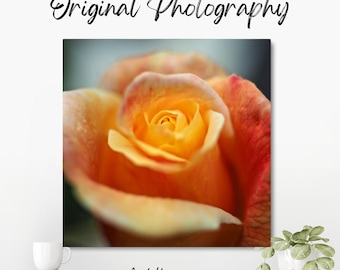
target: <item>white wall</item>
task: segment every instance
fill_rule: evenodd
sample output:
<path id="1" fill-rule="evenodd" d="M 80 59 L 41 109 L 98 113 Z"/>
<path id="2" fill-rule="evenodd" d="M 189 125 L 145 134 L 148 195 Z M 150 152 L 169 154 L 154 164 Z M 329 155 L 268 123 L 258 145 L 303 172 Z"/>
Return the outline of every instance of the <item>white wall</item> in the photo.
<path id="1" fill-rule="evenodd" d="M 325 235 L 331 239 L 330 243 L 340 253 L 339 231 L 340 226 L 338 184 L 340 177 L 340 110 L 338 105 L 339 87 L 338 82 L 339 40 L 335 31 L 338 27 L 337 12 L 339 5 L 336 1 L 330 1 L 326 4 L 290 1 L 290 9 L 283 26 L 278 26 L 274 18 L 259 16 L 253 19 L 252 28 L 246 29 L 246 17 L 230 17 L 216 26 L 208 19 L 162 18 L 155 24 L 149 10 L 137 18 L 103 18 L 90 26 L 79 16 L 57 21 L 53 19 L 49 3 L 26 1 L 2 2 L 2 12 L 0 17 L 2 38 L 0 51 L 1 73 L 0 121 L 1 125 L 0 146 L 1 163 L 0 168 L 1 193 L 0 200 L 0 234 L 1 238 L 0 257 L 0 269 L 34 269 L 32 258 L 32 241 L 62 241 L 62 140 L 61 136 L 62 118 L 61 112 L 62 66 L 62 39 L 67 38 L 222 38 L 271 38 L 272 44 L 273 159 L 273 235 L 279 235 L 282 229 L 299 230 L 304 224 L 321 225 L 326 228 Z M 255 269 L 261 261 L 259 252 L 251 249 L 103 249 L 74 248 L 72 260 L 61 269 L 143 269 L 161 267 L 165 270 L 180 269 Z M 340 257 L 336 253 L 335 260 L 338 266 Z"/>

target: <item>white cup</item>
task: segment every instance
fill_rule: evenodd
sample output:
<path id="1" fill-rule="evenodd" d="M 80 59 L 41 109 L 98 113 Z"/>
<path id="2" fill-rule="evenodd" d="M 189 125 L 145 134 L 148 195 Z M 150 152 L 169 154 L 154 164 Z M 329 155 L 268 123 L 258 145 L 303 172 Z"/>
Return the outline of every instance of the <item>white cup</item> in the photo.
<path id="1" fill-rule="evenodd" d="M 68 247 L 63 247 L 62 243 L 52 242 L 33 242 L 33 257 L 35 266 L 39 270 L 57 270 L 60 266 L 60 265 L 65 263 L 69 261 L 71 257 L 71 249 Z M 64 251 L 68 253 L 64 257 Z"/>

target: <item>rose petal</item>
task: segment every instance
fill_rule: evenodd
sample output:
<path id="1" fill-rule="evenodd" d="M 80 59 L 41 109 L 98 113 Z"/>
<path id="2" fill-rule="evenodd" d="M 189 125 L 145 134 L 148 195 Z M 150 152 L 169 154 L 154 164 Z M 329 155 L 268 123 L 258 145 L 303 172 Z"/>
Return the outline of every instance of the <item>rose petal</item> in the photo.
<path id="1" fill-rule="evenodd" d="M 234 165 L 243 195 L 243 200 L 245 207 L 243 215 L 244 227 L 242 246 L 270 246 L 270 147 L 270 121 L 271 103 L 256 87 L 253 83 L 234 75 L 227 78 L 216 78 L 209 81 L 210 84 L 222 98 L 229 108 L 231 119 L 235 132 L 235 144 L 225 144 L 222 137 L 220 142 L 223 152 Z"/>
<path id="2" fill-rule="evenodd" d="M 138 136 L 142 139 L 142 141 L 159 148 L 165 151 L 184 158 L 189 159 L 192 155 L 195 149 L 199 149 L 203 142 L 205 136 L 206 130 L 205 124 L 201 115 L 199 105 L 196 103 L 188 101 L 184 101 L 183 104 L 181 102 L 176 109 L 181 110 L 179 114 L 184 116 L 181 118 L 189 118 L 184 122 L 187 122 L 185 126 L 182 125 L 180 130 L 176 131 L 176 122 L 178 121 L 173 120 L 174 124 L 167 121 L 168 125 L 146 122 L 147 127 L 145 133 Z M 163 119 L 168 119 L 175 115 L 176 115 L 176 111 L 172 110 L 162 110 L 155 115 L 152 120 L 159 118 L 161 114 Z M 182 111 L 179 107 L 183 107 Z M 183 124 L 184 120 L 180 122 Z"/>
<path id="3" fill-rule="evenodd" d="M 133 195 L 122 192 L 88 181 L 85 181 L 77 187 L 77 194 L 84 205 L 102 220 L 110 224 L 139 235 L 146 237 L 173 237 L 174 235 L 205 230 L 216 230 L 223 223 L 241 224 L 240 220 L 228 213 L 218 208 L 188 201 L 140 196 Z M 138 205 L 138 211 L 135 210 Z"/>
<path id="4" fill-rule="evenodd" d="M 102 165 L 101 174 L 97 181 L 110 187 L 129 193 L 154 197 L 174 198 L 192 201 L 219 207 L 231 213 L 234 213 L 234 189 L 232 179 L 229 173 L 227 166 L 221 156 L 218 146 L 211 147 L 202 154 L 198 154 L 194 157 L 196 161 L 189 165 L 185 163 L 151 159 L 141 153 L 123 136 L 117 132 L 111 131 L 114 136 L 118 137 L 116 143 L 115 150 L 106 156 L 108 157 Z M 211 129 L 211 136 L 215 136 L 213 130 L 216 129 Z M 120 144 L 119 140 L 123 140 L 124 144 Z"/>
<path id="5" fill-rule="evenodd" d="M 202 160 L 198 162 L 198 166 L 186 171 L 182 174 L 173 173 L 170 175 L 160 174 L 144 169 L 136 169 L 135 165 L 131 167 L 129 161 L 119 154 L 111 150 L 108 145 L 106 132 L 111 128 L 116 128 L 115 116 L 121 101 L 117 96 L 95 90 L 73 90 L 64 94 L 64 171 L 67 178 L 76 187 L 81 188 L 88 179 L 94 182 L 100 182 L 111 188 L 117 186 L 120 190 L 135 194 L 143 194 L 150 196 L 176 197 L 183 200 L 197 201 L 225 209 L 233 209 L 234 198 L 230 193 L 233 189 L 228 175 L 219 157 L 219 151 L 216 147 L 207 152 L 208 162 Z M 214 183 L 207 180 L 211 178 L 221 180 Z M 213 164 L 217 169 L 212 172 L 209 169 Z M 216 194 L 220 190 L 225 190 L 225 194 Z M 196 189 L 200 180 L 202 189 Z M 190 183 L 184 183 L 190 178 Z M 202 176 L 206 179 L 202 182 Z M 195 179 L 199 174 L 200 178 Z"/>
<path id="6" fill-rule="evenodd" d="M 183 166 L 188 162 L 186 160 L 166 152 L 152 147 L 139 141 L 139 142 L 135 141 L 140 145 L 137 145 L 145 151 L 144 153 L 139 151 L 134 144 L 118 132 L 114 130 L 110 130 L 108 138 L 109 138 L 108 143 L 111 148 L 115 151 L 124 155 L 137 166 L 147 167 L 156 170 L 166 172 L 175 172 L 183 169 Z M 157 156 L 162 157 L 169 162 L 159 162 L 159 159 L 153 159 L 148 157 L 145 152 L 152 156 Z"/>
<path id="7" fill-rule="evenodd" d="M 159 52 L 140 56 L 127 58 L 120 61 L 106 72 L 100 84 L 100 88 L 112 91 L 116 91 L 123 93 L 128 85 L 133 81 L 136 76 L 146 71 L 151 71 L 164 74 L 187 73 L 191 73 L 195 74 L 203 79 L 207 79 L 216 76 L 221 76 L 226 75 L 225 71 L 214 63 L 201 54 L 195 53 L 180 54 L 165 52 Z"/>
<path id="8" fill-rule="evenodd" d="M 109 149 L 107 142 L 107 134 L 110 128 L 116 128 L 116 117 L 121 100 L 116 94 L 93 89 L 80 89 L 78 90 L 63 92 L 63 161 L 64 171 L 70 181 L 75 182 L 79 180 L 75 177 L 80 171 L 95 180 L 98 175 L 100 167 L 99 165 L 104 158 L 103 153 L 105 149 Z"/>
<path id="9" fill-rule="evenodd" d="M 145 113 L 152 116 L 168 108 L 173 109 L 177 108 L 180 101 L 187 100 L 193 103 L 197 103 L 201 112 L 212 111 L 218 112 L 222 114 L 225 119 L 219 118 L 222 124 L 219 124 L 215 131 L 220 131 L 214 135 L 209 137 L 210 144 L 204 143 L 199 152 L 192 150 L 192 155 L 196 152 L 202 154 L 209 149 L 208 146 L 213 146 L 216 141 L 212 141 L 212 138 L 218 139 L 219 132 L 223 132 L 223 137 L 226 143 L 233 141 L 233 129 L 230 120 L 229 112 L 223 101 L 205 81 L 194 75 L 188 74 L 163 75 L 149 72 L 145 72 L 136 78 L 127 90 L 123 100 L 123 105 L 119 113 L 118 123 L 121 131 L 134 145 L 141 145 L 144 152 L 146 149 L 140 141 L 144 141 L 148 133 L 148 124 L 145 120 Z M 119 145 L 115 146 L 115 140 L 110 140 L 110 146 L 114 151 L 122 152 Z M 155 153 L 162 153 L 162 151 L 154 149 L 150 146 L 146 151 L 153 150 L 147 154 L 155 157 Z M 209 125 L 210 117 L 204 119 L 210 130 L 217 122 L 213 121 Z M 191 139 L 196 141 L 197 134 L 194 138 L 189 137 L 185 140 Z M 178 151 L 183 150 L 180 144 Z M 184 111 L 186 108 L 182 106 Z M 162 154 L 163 159 L 165 154 Z"/>
<path id="10" fill-rule="evenodd" d="M 222 115 L 210 110 L 206 114 L 206 120 L 209 124 L 204 142 L 202 146 L 193 156 L 191 160 L 187 160 L 160 149 L 156 148 L 138 140 L 133 140 L 133 143 L 118 132 L 114 130 L 110 130 L 108 138 L 108 145 L 115 151 L 122 154 L 137 166 L 146 167 L 156 171 L 171 173 L 182 171 L 193 166 L 200 161 L 202 156 L 204 155 L 215 146 L 224 123 L 224 119 Z M 139 152 L 140 148 L 143 152 Z"/>
<path id="11" fill-rule="evenodd" d="M 124 159 L 118 161 L 111 159 L 117 166 L 114 174 L 106 175 L 101 183 L 126 192 L 151 196 L 160 196 L 194 201 L 219 207 L 233 213 L 234 205 L 234 189 L 227 162 L 221 156 L 216 143 L 220 134 L 224 132 L 224 138 L 233 139 L 232 127 L 228 119 L 229 115 L 227 107 L 218 95 L 208 86 L 206 82 L 194 75 L 190 74 L 163 75 L 154 73 L 144 73 L 137 77 L 126 92 L 123 101 L 123 105 L 120 111 L 118 121 L 121 133 L 111 132 L 115 136 L 125 136 L 126 140 L 121 144 L 123 138 L 110 140 L 110 147 L 116 152 L 124 155 Z M 186 163 L 173 163 L 173 160 L 166 160 L 164 155 L 158 157 L 156 150 L 150 146 L 146 147 L 135 137 L 135 133 L 139 134 L 140 123 L 145 120 L 143 112 L 147 111 L 151 115 L 155 115 L 160 109 L 175 108 L 179 100 L 188 100 L 198 103 L 208 128 L 205 140 L 203 144 Z M 216 113 L 209 109 L 216 109 Z M 140 168 L 142 163 L 144 168 Z M 137 169 L 135 165 L 140 165 Z M 137 145 L 138 149 L 133 148 Z M 142 153 L 146 155 L 141 157 Z"/>
<path id="12" fill-rule="evenodd" d="M 230 140 L 233 136 L 233 128 L 231 124 L 228 108 L 223 101 L 205 81 L 198 77 L 192 74 L 181 74 L 165 75 L 149 72 L 145 72 L 137 77 L 129 86 L 124 96 L 123 105 L 119 113 L 118 123 L 123 133 L 132 136 L 134 133 L 138 135 L 140 131 L 134 126 L 134 123 L 142 123 L 144 120 L 144 114 L 139 113 L 148 111 L 152 115 L 168 107 L 175 108 L 181 100 L 189 100 L 198 104 L 201 112 L 209 110 L 215 111 L 221 113 L 225 119 L 223 130 L 226 139 Z"/>
<path id="13" fill-rule="evenodd" d="M 204 155 L 205 152 L 214 147 L 216 147 L 216 143 L 218 142 L 221 132 L 223 129 L 225 121 L 225 119 L 223 115 L 214 111 L 210 110 L 208 110 L 205 115 L 206 120 L 209 124 L 205 139 L 203 145 L 195 155 L 193 158 L 193 161 L 197 156 Z M 230 141 L 233 139 L 232 135 L 228 134 L 227 135 L 225 131 L 223 135 L 225 137 Z"/>

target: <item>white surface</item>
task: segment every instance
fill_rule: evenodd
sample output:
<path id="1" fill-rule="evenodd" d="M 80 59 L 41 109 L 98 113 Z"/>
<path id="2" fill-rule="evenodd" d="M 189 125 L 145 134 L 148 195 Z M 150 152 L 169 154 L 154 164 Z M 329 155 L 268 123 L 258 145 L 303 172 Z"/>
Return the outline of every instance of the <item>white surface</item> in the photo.
<path id="1" fill-rule="evenodd" d="M 228 17 L 216 26 L 209 19 L 177 18 L 164 17 L 156 23 L 147 9 L 136 18 L 102 18 L 89 27 L 80 16 L 56 21 L 52 17 L 49 1 L 7 1 L 2 3 L 1 26 L 1 78 L 0 119 L 1 123 L 0 148 L 1 193 L 0 200 L 1 226 L 0 269 L 35 269 L 32 257 L 32 241 L 62 241 L 62 139 L 61 134 L 62 38 L 173 38 L 271 38 L 272 44 L 273 160 L 273 235 L 279 235 L 282 229 L 299 230 L 304 224 L 321 225 L 326 228 L 325 235 L 338 252 L 335 256 L 337 270 L 339 262 L 340 242 L 339 235 L 340 221 L 338 212 L 339 198 L 338 182 L 340 178 L 340 110 L 338 105 L 339 89 L 339 71 L 338 2 L 334 0 L 325 3 L 306 1 L 290 1 L 290 9 L 283 26 L 278 26 L 274 18 L 258 16 L 252 20 L 252 29 L 246 29 L 246 17 Z M 81 249 L 73 249 L 72 259 L 60 269 L 109 269 L 132 269 L 141 270 L 162 268 L 166 270 L 181 269 L 255 269 L 261 261 L 259 250 L 247 249 Z"/>

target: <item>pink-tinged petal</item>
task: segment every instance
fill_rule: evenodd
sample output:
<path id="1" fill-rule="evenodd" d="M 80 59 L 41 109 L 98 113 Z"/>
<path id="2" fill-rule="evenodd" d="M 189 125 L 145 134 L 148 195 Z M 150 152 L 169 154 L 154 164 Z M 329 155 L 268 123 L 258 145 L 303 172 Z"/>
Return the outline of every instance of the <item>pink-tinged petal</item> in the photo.
<path id="1" fill-rule="evenodd" d="M 226 143 L 233 141 L 233 128 L 231 123 L 228 109 L 223 101 L 205 81 L 192 74 L 183 74 L 165 75 L 149 72 L 145 72 L 136 78 L 127 90 L 123 99 L 123 104 L 119 112 L 118 122 L 120 130 L 130 141 L 132 145 L 136 146 L 148 156 L 158 156 L 160 160 L 171 162 L 173 159 L 165 160 L 164 150 L 152 148 L 152 145 L 146 146 L 141 142 L 146 140 L 148 133 L 148 123 L 145 118 L 146 113 L 151 117 L 160 111 L 178 109 L 179 106 L 184 113 L 188 109 L 182 106 L 184 101 L 196 104 L 200 111 L 200 117 L 204 117 L 205 125 L 204 130 L 196 130 L 197 124 L 192 129 L 196 131 L 191 139 L 186 133 L 186 141 L 191 140 L 195 142 L 203 133 L 206 139 L 198 144 L 192 144 L 191 153 L 184 156 L 178 155 L 189 160 L 181 165 L 185 167 L 191 166 L 191 163 L 195 162 L 197 156 L 202 155 L 216 144 L 220 133 L 223 133 L 223 137 Z M 121 152 L 121 147 L 116 140 L 110 140 L 110 147 L 115 151 Z M 184 149 L 180 143 L 177 153 Z M 163 170 L 162 165 L 158 166 L 158 170 Z M 186 143 L 185 148 L 191 145 L 190 143 Z M 196 119 L 195 115 L 193 115 L 192 119 Z M 200 131 L 202 134 L 195 134 Z M 163 165 L 168 167 L 168 163 Z M 170 153 L 176 153 L 175 150 Z"/>
<path id="2" fill-rule="evenodd" d="M 153 73 L 143 73 L 134 80 L 125 94 L 122 107 L 119 113 L 118 122 L 121 134 L 112 131 L 114 138 L 109 141 L 112 151 L 124 155 L 121 159 L 110 161 L 117 164 L 113 174 L 104 176 L 101 183 L 126 192 L 150 196 L 160 196 L 194 201 L 219 207 L 232 213 L 234 208 L 234 187 L 228 166 L 221 156 L 217 143 L 219 135 L 224 132 L 224 137 L 233 140 L 232 126 L 228 120 L 229 114 L 228 109 L 223 101 L 205 81 L 192 74 L 165 75 Z M 143 121 L 146 126 L 145 114 L 154 115 L 160 110 L 175 109 L 178 103 L 182 104 L 182 100 L 189 100 L 198 104 L 207 127 L 204 141 L 201 147 L 194 149 L 192 157 L 182 164 L 171 159 L 166 159 L 165 155 L 159 155 L 151 149 L 150 145 L 148 150 L 139 141 L 139 134 L 143 128 Z M 177 169 L 168 170 L 172 167 Z M 132 148 L 137 145 L 137 149 Z M 138 158 L 143 154 L 143 158 Z"/>
<path id="3" fill-rule="evenodd" d="M 188 100 L 198 104 L 201 112 L 210 110 L 221 113 L 224 117 L 225 121 L 222 132 L 225 132 L 225 138 L 233 139 L 233 128 L 231 124 L 229 112 L 227 107 L 223 101 L 207 83 L 202 79 L 192 74 L 180 74 L 166 75 L 150 72 L 145 72 L 137 77 L 129 86 L 123 98 L 123 105 L 119 113 L 119 117 L 118 122 L 120 127 L 125 134 L 132 135 L 133 132 L 138 135 L 143 126 L 141 123 L 145 122 L 144 116 L 144 112 L 148 112 L 149 115 L 153 115 L 162 110 L 169 108 L 176 108 L 181 101 Z"/>
<path id="4" fill-rule="evenodd" d="M 79 90 L 68 91 L 63 93 L 63 161 L 64 171 L 69 180 L 75 183 L 82 180 L 77 178 L 77 175 L 84 174 L 95 181 L 98 176 L 101 162 L 104 158 L 103 154 L 108 147 L 107 142 L 107 135 L 109 130 L 116 127 L 116 117 L 118 109 L 120 105 L 120 97 L 114 94 L 92 89 L 81 89 Z"/>
<path id="5" fill-rule="evenodd" d="M 112 91 L 118 91 L 119 93 L 123 93 L 128 85 L 141 73 L 146 71 L 150 71 L 165 74 L 188 73 L 192 73 L 204 79 L 207 79 L 216 76 L 221 76 L 226 75 L 225 71 L 217 65 L 202 55 L 197 53 L 179 54 L 167 52 L 160 52 L 139 56 L 123 59 L 107 71 L 102 80 L 100 86 L 100 88 Z"/>
<path id="6" fill-rule="evenodd" d="M 199 231 L 212 230 L 218 229 L 222 223 L 233 224 L 241 224 L 240 220 L 228 213 L 218 208 L 207 205 L 181 200 L 162 198 L 154 198 L 129 194 L 89 181 L 84 181 L 82 184 L 77 186 L 77 194 L 84 205 L 97 217 L 101 220 L 107 223 L 122 229 L 122 230 L 148 238 L 154 238 L 173 237 L 179 234 L 192 233 Z"/>
<path id="7" fill-rule="evenodd" d="M 270 200 L 270 145 L 271 103 L 256 87 L 253 83 L 234 75 L 227 78 L 216 78 L 209 81 L 209 83 L 222 98 L 228 107 L 235 134 L 235 144 L 226 145 L 223 140 L 219 141 L 224 154 L 231 160 L 235 170 L 243 197 L 242 199 L 244 207 L 242 218 L 244 228 L 243 237 L 240 246 L 270 246 L 270 223 L 271 225 L 270 212 L 271 207 Z"/>

